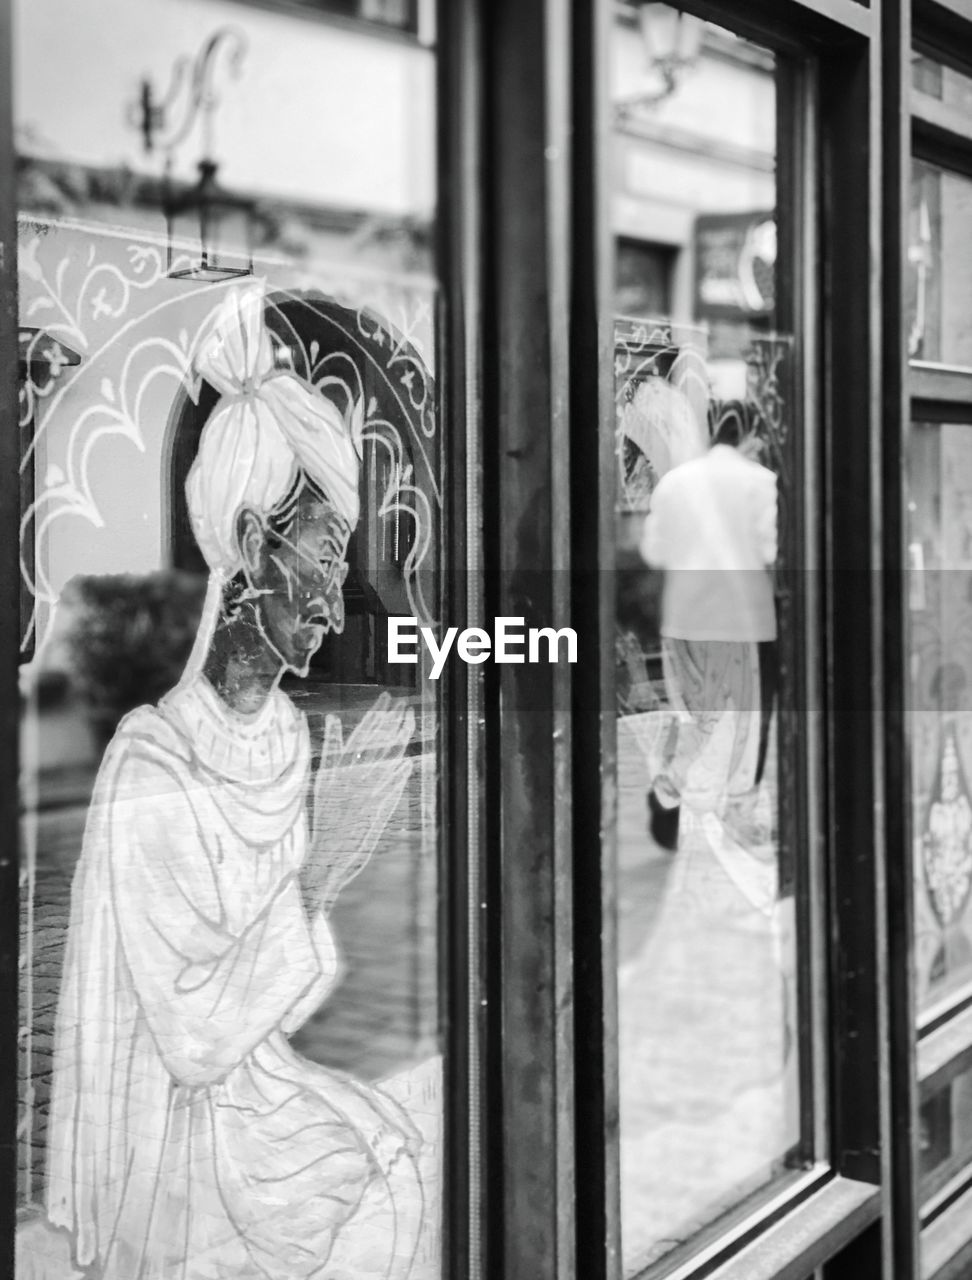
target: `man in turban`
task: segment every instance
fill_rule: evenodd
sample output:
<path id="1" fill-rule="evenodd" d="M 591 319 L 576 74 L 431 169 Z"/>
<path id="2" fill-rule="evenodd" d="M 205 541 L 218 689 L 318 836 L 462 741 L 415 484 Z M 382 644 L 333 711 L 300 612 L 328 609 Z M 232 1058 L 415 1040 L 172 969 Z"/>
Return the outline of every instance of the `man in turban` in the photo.
<path id="1" fill-rule="evenodd" d="M 343 883 L 365 863 L 406 784 L 413 714 L 381 698 L 346 744 L 337 718 L 328 717 L 311 823 L 306 813 L 310 751 L 306 721 L 278 686 L 285 671 L 304 674 L 325 633 L 343 629 L 342 588 L 348 539 L 357 521 L 362 397 L 350 387 L 344 409 L 274 363 L 261 288 L 231 293 L 199 349 L 197 367 L 222 396 L 204 430 L 187 486 L 190 516 L 211 575 L 203 621 L 184 678 L 156 707 L 140 707 L 122 722 L 99 771 L 72 893 L 72 910 L 56 1034 L 49 1140 L 47 1204 L 50 1223 L 69 1231 L 76 1266 L 101 1280 L 407 1280 L 423 1211 L 415 1128 L 388 1094 L 299 1058 L 286 1038 L 329 996 L 340 968 L 325 912 Z"/>

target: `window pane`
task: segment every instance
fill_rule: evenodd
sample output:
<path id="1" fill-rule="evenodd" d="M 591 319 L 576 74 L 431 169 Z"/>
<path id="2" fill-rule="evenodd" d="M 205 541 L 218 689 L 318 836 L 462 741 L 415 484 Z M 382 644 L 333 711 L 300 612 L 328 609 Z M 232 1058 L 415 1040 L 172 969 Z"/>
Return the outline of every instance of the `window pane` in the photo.
<path id="1" fill-rule="evenodd" d="M 972 78 L 931 58 L 915 53 L 912 59 L 912 84 L 915 89 L 948 105 L 967 112 L 972 111 Z"/>
<path id="2" fill-rule="evenodd" d="M 618 315 L 668 315 L 671 311 L 672 274 L 676 252 L 667 246 L 656 246 L 638 241 L 619 238 L 616 247 L 616 272 L 615 309 Z"/>
<path id="3" fill-rule="evenodd" d="M 908 482 L 909 638 L 912 689 L 909 710 L 912 832 L 915 870 L 917 995 L 920 1012 L 952 998 L 972 985 L 972 793 L 969 788 L 972 777 L 972 427 L 964 424 L 915 423 L 911 435 Z"/>
<path id="4" fill-rule="evenodd" d="M 634 243 L 669 254 L 669 294 L 657 304 L 647 287 L 641 312 L 628 311 L 615 322 L 616 555 L 617 623 L 619 1053 L 622 1246 L 626 1277 L 669 1256 L 805 1160 L 800 1126 L 794 893 L 799 877 L 791 823 L 795 778 L 792 602 L 781 587 L 803 556 L 795 481 L 802 433 L 796 408 L 794 345 L 779 291 L 776 117 L 782 105 L 773 53 L 663 5 L 650 4 L 617 16 L 613 42 L 616 184 L 612 192 L 620 301 L 630 295 Z"/>
<path id="5" fill-rule="evenodd" d="M 906 313 L 910 321 L 909 352 L 910 358 L 956 365 L 972 365 L 972 311 L 967 304 L 972 288 L 972 179 L 915 159 L 912 166 L 911 205 L 909 220 L 909 271 L 906 290 Z"/>
<path id="6" fill-rule="evenodd" d="M 966 1067 L 921 1100 L 920 1111 L 919 1156 L 923 1198 L 931 1197 L 965 1166 L 972 1162 L 972 1067 Z"/>
<path id="7" fill-rule="evenodd" d="M 19 5 L 17 64 L 20 231 L 23 700 L 22 931 L 18 1276 L 74 1275 L 70 1258 L 108 1280 L 155 1274 L 433 1278 L 441 1275 L 441 1074 L 438 937 L 437 686 L 422 667 L 388 665 L 388 616 L 437 617 L 441 453 L 433 382 L 437 299 L 429 252 L 434 204 L 434 59 L 415 43 L 293 14 L 291 8 L 161 0 Z M 202 85 L 201 112 L 192 117 L 191 84 Z"/>

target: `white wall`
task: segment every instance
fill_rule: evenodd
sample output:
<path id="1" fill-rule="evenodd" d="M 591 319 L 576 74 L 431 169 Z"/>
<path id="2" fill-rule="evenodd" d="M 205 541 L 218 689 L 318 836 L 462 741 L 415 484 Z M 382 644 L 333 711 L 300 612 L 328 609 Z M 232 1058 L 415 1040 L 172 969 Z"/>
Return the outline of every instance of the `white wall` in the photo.
<path id="1" fill-rule="evenodd" d="M 164 94 L 177 57 L 195 54 L 214 31 L 228 24 L 245 32 L 249 46 L 240 78 L 234 81 L 221 70 L 217 83 L 223 99 L 216 118 L 214 150 L 224 184 L 243 191 L 395 214 L 430 214 L 434 201 L 434 59 L 428 49 L 323 22 L 282 15 L 227 0 L 15 0 L 15 111 L 23 149 L 92 166 L 127 164 L 137 170 L 160 172 L 160 159 L 143 155 L 140 136 L 125 119 L 144 75 Z M 191 174 L 203 148 L 198 129 L 180 150 L 178 172 Z"/>
<path id="2" fill-rule="evenodd" d="M 732 51 L 732 39 L 723 33 L 715 38 L 722 52 L 703 44 L 697 64 L 680 76 L 675 93 L 657 102 L 637 107 L 631 122 L 613 130 L 610 177 L 612 230 L 615 234 L 678 249 L 673 280 L 672 315 L 679 322 L 690 323 L 694 314 L 692 244 L 696 217 L 703 213 L 733 213 L 772 209 L 777 201 L 773 160 L 776 144 L 776 93 L 773 69 L 726 57 Z M 661 79 L 650 70 L 639 30 L 617 21 L 612 29 L 610 79 L 612 101 L 621 102 L 659 91 Z"/>
<path id="3" fill-rule="evenodd" d="M 772 161 L 776 144 L 775 82 L 772 71 L 721 56 L 703 45 L 698 63 L 680 76 L 676 93 L 651 105 L 638 107 L 630 125 L 616 130 L 612 140 L 612 224 L 617 234 L 684 249 L 691 245 L 695 218 L 700 213 L 729 213 L 774 208 L 776 192 Z M 646 52 L 637 29 L 619 22 L 613 28 L 611 46 L 611 96 L 617 102 L 658 91 L 661 82 L 648 68 Z M 677 273 L 675 311 L 684 320 L 690 313 L 690 280 L 683 262 Z"/>
<path id="4" fill-rule="evenodd" d="M 697 65 L 680 76 L 676 93 L 651 107 L 648 115 L 653 124 L 676 127 L 690 132 L 702 139 L 770 153 L 775 147 L 775 88 L 772 76 L 759 68 L 707 53 L 704 46 Z M 610 80 L 612 98 L 621 99 L 658 89 L 659 81 L 648 69 L 646 52 L 638 29 L 617 22 L 612 31 Z"/>

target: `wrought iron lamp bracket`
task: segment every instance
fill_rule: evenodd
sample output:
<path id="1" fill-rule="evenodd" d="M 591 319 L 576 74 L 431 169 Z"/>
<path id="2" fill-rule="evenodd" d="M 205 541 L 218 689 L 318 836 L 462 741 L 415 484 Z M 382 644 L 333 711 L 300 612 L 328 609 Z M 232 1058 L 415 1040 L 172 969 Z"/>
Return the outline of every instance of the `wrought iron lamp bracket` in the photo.
<path id="1" fill-rule="evenodd" d="M 138 101 L 130 109 L 129 122 L 141 132 L 146 153 L 162 150 L 170 163 L 176 148 L 184 142 L 201 116 L 204 130 L 203 154 L 210 158 L 213 148 L 213 119 L 219 100 L 216 91 L 216 78 L 221 56 L 224 50 L 226 67 L 233 79 L 239 79 L 247 49 L 246 36 L 237 27 L 222 27 L 213 33 L 193 60 L 185 54 L 174 63 L 168 88 L 160 98 L 151 81 L 143 78 Z"/>
<path id="2" fill-rule="evenodd" d="M 660 88 L 651 92 L 643 92 L 628 98 L 618 100 L 613 105 L 616 124 L 624 124 L 641 109 L 655 106 L 672 96 L 679 85 L 679 75 L 686 65 L 677 58 L 655 63 L 654 70 L 661 76 L 662 84 Z"/>

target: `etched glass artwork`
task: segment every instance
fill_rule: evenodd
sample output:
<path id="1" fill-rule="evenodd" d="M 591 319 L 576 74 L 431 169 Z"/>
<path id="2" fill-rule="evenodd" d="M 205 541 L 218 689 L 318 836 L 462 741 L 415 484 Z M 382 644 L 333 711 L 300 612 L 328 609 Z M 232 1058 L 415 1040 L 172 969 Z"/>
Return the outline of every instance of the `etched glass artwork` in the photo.
<path id="1" fill-rule="evenodd" d="M 792 339 L 778 331 L 775 149 L 776 63 L 770 53 L 706 24 L 695 64 L 681 69 L 671 90 L 659 98 L 634 27 L 616 17 L 613 44 L 616 102 L 614 218 L 620 244 L 618 310 L 638 298 L 629 238 L 657 241 L 647 262 L 667 261 L 666 312 L 621 312 L 614 323 L 615 418 L 614 496 L 616 601 L 618 1065 L 623 1274 L 632 1277 L 657 1264 L 659 1274 L 706 1231 L 807 1159 L 802 1144 L 797 1003 L 795 847 L 791 799 L 797 788 L 793 728 L 793 603 L 783 587 L 803 556 L 794 480 L 799 448 Z M 690 131 L 699 152 L 673 160 L 661 141 L 665 129 Z M 728 172 L 709 161 L 709 150 L 746 144 L 748 161 Z M 626 222 L 635 191 L 643 198 L 643 227 Z M 655 278 L 645 275 L 643 300 L 662 296 Z M 727 108 L 718 114 L 701 110 L 717 93 Z"/>
<path id="2" fill-rule="evenodd" d="M 22 826 L 17 1276 L 65 1279 L 435 1280 L 442 1272 L 442 1071 L 438 979 L 438 691 L 425 668 L 387 663 L 387 617 L 403 615 L 438 626 L 441 450 L 434 386 L 436 288 L 428 268 L 434 65 L 428 49 L 267 9 L 239 9 L 245 64 L 217 97 L 221 179 L 254 217 L 253 273 L 219 279 L 179 270 L 199 249 L 167 240 L 160 158 L 124 125 L 135 67 L 158 84 L 225 16 L 225 6 L 101 0 L 83 12 L 59 0 L 40 14 L 23 6 L 19 52 L 21 411 Z M 379 117 L 400 89 L 394 119 L 411 132 L 412 168 Z M 96 58 L 89 46 L 111 28 L 117 59 Z M 173 154 L 170 182 L 191 171 L 192 147 Z"/>
<path id="3" fill-rule="evenodd" d="M 915 932 L 916 995 L 920 1017 L 933 1014 L 936 1006 L 953 1002 L 972 989 L 972 645 L 972 427 L 966 424 L 914 423 L 911 432 L 908 477 L 908 640 L 910 655 L 910 688 L 907 712 L 911 766 L 911 824 L 915 890 Z"/>

